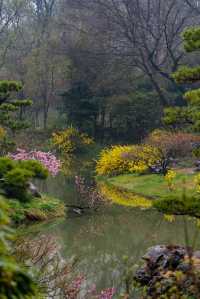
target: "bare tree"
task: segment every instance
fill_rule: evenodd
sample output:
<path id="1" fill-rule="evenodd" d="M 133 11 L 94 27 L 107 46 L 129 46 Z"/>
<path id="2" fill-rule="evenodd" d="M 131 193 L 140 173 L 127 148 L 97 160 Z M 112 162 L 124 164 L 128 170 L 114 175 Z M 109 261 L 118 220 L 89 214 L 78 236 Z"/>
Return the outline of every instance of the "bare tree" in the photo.
<path id="1" fill-rule="evenodd" d="M 56 1 L 54 0 L 30 0 L 31 6 L 30 16 L 29 23 L 31 19 L 32 29 L 29 25 L 29 32 L 31 33 L 32 41 L 31 40 L 32 46 L 28 54 L 28 58 L 27 59 L 29 67 L 26 76 L 29 80 L 27 87 L 32 96 L 35 100 L 35 114 L 38 115 L 38 111 L 42 111 L 43 117 L 43 125 L 45 129 L 47 126 L 48 114 L 50 106 L 50 103 L 54 95 L 54 78 L 55 68 L 54 61 L 55 53 L 52 52 L 52 48 L 56 46 L 52 42 L 52 32 L 55 33 L 54 24 L 54 20 L 53 18 Z M 34 83 L 32 84 L 29 76 L 33 77 Z M 25 79 L 27 84 L 28 79 Z M 35 84 L 35 87 L 32 85 Z"/>
<path id="2" fill-rule="evenodd" d="M 8 50 L 14 42 L 16 40 L 12 37 L 11 39 L 11 33 L 17 30 L 19 26 L 20 18 L 22 17 L 23 11 L 26 5 L 26 1 L 24 0 L 19 1 L 13 0 L 0 0 L 0 67 L 4 66 L 6 56 L 8 51 Z"/>
<path id="3" fill-rule="evenodd" d="M 194 13 L 200 14 L 200 1 L 198 0 L 184 0 L 187 5 L 191 8 L 191 11 L 196 12 Z"/>
<path id="4" fill-rule="evenodd" d="M 163 91 L 162 85 L 163 81 L 168 84 L 172 85 L 175 89 L 179 88 L 171 77 L 171 73 L 175 71 L 181 62 L 184 54 L 181 45 L 181 34 L 185 27 L 191 24 L 191 9 L 185 4 L 184 6 L 182 0 L 92 0 L 94 1 L 87 0 L 81 1 L 75 0 L 73 6 L 77 3 L 77 9 L 83 8 L 88 8 L 88 11 L 94 10 L 96 16 L 96 20 L 91 18 L 90 19 L 92 27 L 96 27 L 101 23 L 97 21 L 101 20 L 105 28 L 105 38 L 108 38 L 110 48 L 108 48 L 113 54 L 124 59 L 128 65 L 134 68 L 151 80 L 152 84 L 157 92 L 163 105 L 167 105 L 168 101 L 167 97 Z M 69 3 L 71 0 L 65 0 Z"/>

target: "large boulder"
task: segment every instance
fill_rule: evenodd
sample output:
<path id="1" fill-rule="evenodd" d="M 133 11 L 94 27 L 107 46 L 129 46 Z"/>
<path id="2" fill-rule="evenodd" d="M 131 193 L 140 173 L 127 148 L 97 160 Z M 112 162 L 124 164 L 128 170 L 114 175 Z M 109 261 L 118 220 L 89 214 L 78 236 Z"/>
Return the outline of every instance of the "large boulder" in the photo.
<path id="1" fill-rule="evenodd" d="M 172 246 L 158 245 L 154 247 L 151 247 L 143 257 L 145 264 L 140 268 L 136 271 L 134 279 L 138 282 L 141 287 L 145 287 L 148 298 L 157 299 L 161 294 L 168 296 L 173 289 L 180 293 L 179 295 L 187 294 L 191 295 L 193 290 L 196 288 L 195 284 L 197 280 L 192 273 L 198 273 L 197 277 L 200 277 L 200 251 L 193 252 L 191 248 L 187 248 L 180 246 Z M 175 298 L 183 298 L 181 297 L 172 297 Z M 199 293 L 199 299 L 200 297 L 200 291 Z"/>

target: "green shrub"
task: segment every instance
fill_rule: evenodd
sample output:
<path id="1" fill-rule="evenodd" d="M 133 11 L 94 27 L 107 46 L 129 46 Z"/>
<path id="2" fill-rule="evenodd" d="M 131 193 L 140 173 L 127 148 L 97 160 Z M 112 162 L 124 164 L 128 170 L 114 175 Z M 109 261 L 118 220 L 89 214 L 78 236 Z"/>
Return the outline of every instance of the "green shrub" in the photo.
<path id="1" fill-rule="evenodd" d="M 182 196 L 172 195 L 167 197 L 163 199 L 157 200 L 153 202 L 153 206 L 160 212 L 171 215 L 187 215 L 200 218 L 200 201 L 199 196 L 195 194 L 191 194 L 189 195 L 183 194 Z"/>
<path id="2" fill-rule="evenodd" d="M 1 159 L 0 157 L 0 178 L 4 178 L 3 177 L 8 171 L 12 170 L 15 166 L 15 161 L 11 160 L 11 159 L 6 157 L 2 157 Z"/>
<path id="3" fill-rule="evenodd" d="M 2 197 L 0 197 L 0 232 L 1 236 L 0 241 L 0 299 L 10 299 L 33 298 L 37 298 L 35 293 L 36 289 L 35 283 L 32 278 L 23 268 L 20 264 L 18 264 L 12 255 L 12 251 L 10 247 L 10 241 L 12 237 L 13 233 L 10 228 L 9 223 L 9 219 L 7 215 L 8 207 Z"/>
<path id="4" fill-rule="evenodd" d="M 18 201 L 19 200 L 10 199 L 8 205 L 9 203 L 9 216 L 13 223 L 19 224 L 25 222 L 26 219 L 25 212 L 24 204 L 23 203 Z"/>
<path id="5" fill-rule="evenodd" d="M 0 158 L 0 187 L 5 194 L 9 197 L 15 198 L 21 201 L 25 201 L 30 200 L 32 196 L 29 190 L 29 183 L 32 178 L 45 179 L 47 178 L 49 173 L 47 169 L 38 161 L 34 160 L 19 161 L 15 161 L 8 157 Z"/>
<path id="6" fill-rule="evenodd" d="M 47 178 L 49 173 L 47 169 L 39 162 L 35 160 L 28 160 L 24 161 L 18 161 L 20 168 L 23 168 L 32 172 L 34 176 L 32 177 L 40 179 L 45 179 Z"/>
<path id="7" fill-rule="evenodd" d="M 9 197 L 14 197 L 22 201 L 26 201 L 30 199 L 30 195 L 27 190 L 28 189 L 28 185 L 31 178 L 34 177 L 34 173 L 29 170 L 28 170 L 21 168 L 16 168 L 11 170 L 5 174 L 4 179 L 3 185 L 4 189 Z"/>

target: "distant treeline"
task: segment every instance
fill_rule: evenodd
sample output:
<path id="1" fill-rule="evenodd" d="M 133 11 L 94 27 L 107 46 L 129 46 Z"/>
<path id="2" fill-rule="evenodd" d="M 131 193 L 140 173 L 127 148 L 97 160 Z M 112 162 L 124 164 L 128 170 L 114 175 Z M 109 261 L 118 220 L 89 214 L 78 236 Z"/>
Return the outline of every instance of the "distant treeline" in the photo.
<path id="1" fill-rule="evenodd" d="M 72 125 L 94 137 L 101 142 L 128 142 L 139 141 L 155 128 L 161 126 L 161 119 L 163 112 L 163 107 L 176 105 L 181 106 L 186 105 L 183 97 L 185 86 L 179 86 L 171 76 L 181 64 L 188 64 L 192 65 L 199 60 L 195 53 L 189 57 L 183 49 L 181 35 L 186 27 L 200 25 L 198 1 L 193 0 L 23 0 L 1 1 L 0 8 L 0 80 L 14 80 L 21 81 L 24 87 L 19 96 L 32 99 L 34 104 L 25 112 L 33 128 L 50 129 L 60 129 Z"/>

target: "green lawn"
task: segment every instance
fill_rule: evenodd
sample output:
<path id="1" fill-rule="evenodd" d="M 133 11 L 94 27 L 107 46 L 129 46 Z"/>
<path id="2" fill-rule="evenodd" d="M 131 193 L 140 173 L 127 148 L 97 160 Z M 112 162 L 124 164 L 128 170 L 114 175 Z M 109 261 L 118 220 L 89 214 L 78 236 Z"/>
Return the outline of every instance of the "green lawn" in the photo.
<path id="1" fill-rule="evenodd" d="M 142 175 L 128 174 L 126 175 L 122 175 L 108 179 L 108 182 L 117 187 L 123 188 L 124 189 L 147 197 L 158 198 L 162 198 L 167 196 L 172 192 L 168 188 L 167 182 L 165 181 L 164 176 L 154 174 L 146 175 Z M 195 188 L 194 178 L 195 174 L 186 174 L 179 172 L 174 180 L 174 189 L 173 193 L 178 195 L 182 193 L 184 186 L 191 193 Z"/>

